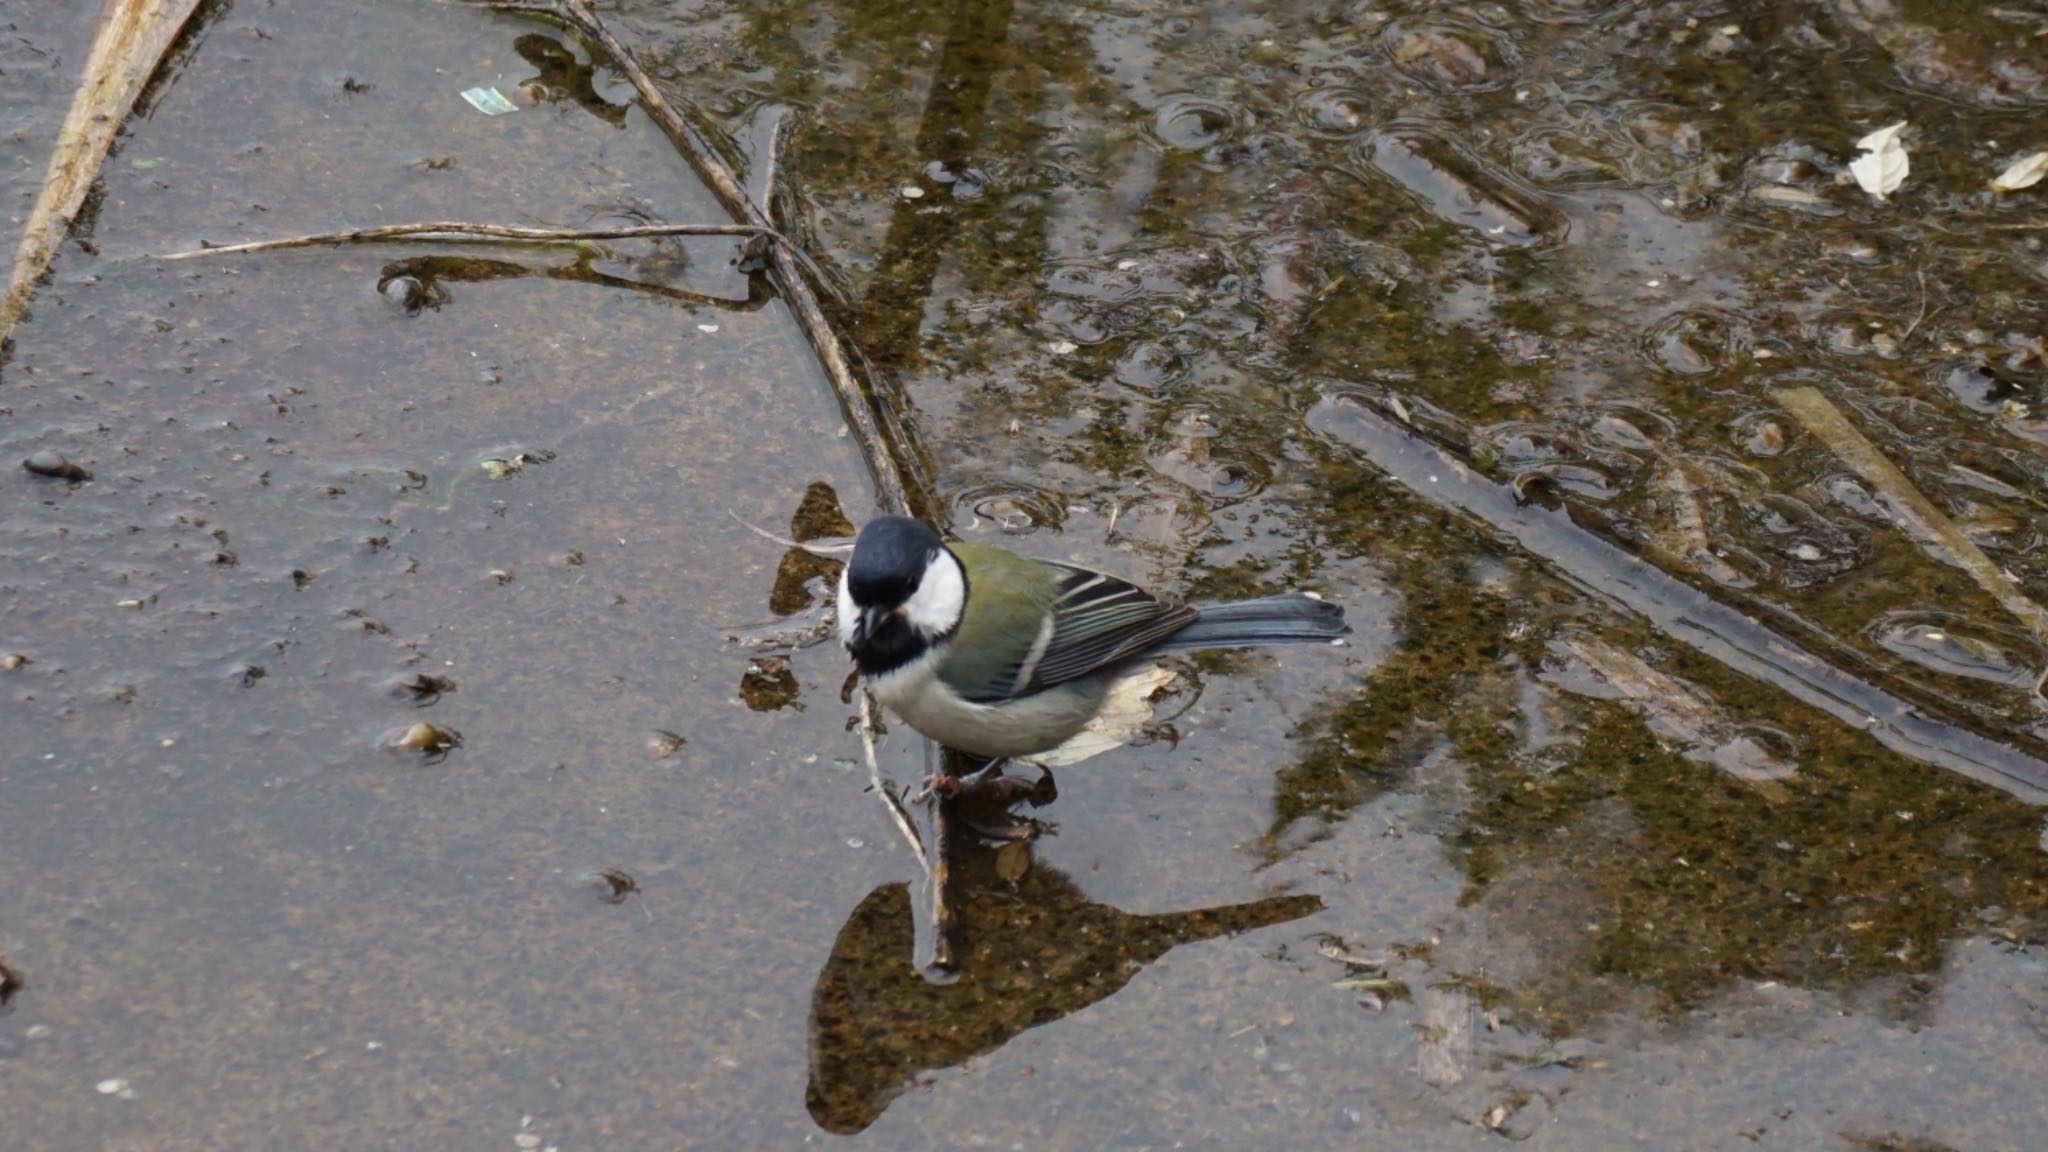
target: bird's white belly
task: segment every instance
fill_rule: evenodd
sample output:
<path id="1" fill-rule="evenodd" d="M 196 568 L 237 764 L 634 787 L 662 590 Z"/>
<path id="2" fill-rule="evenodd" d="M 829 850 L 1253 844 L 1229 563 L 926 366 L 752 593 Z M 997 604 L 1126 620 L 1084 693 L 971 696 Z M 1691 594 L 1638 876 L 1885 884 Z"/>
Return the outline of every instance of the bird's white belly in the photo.
<path id="1" fill-rule="evenodd" d="M 958 751 L 991 758 L 1024 759 L 1053 749 L 1083 729 L 1101 702 L 1103 686 L 1094 677 L 1064 685 L 1017 700 L 990 704 L 975 703 L 958 696 L 936 678 L 930 660 L 918 660 L 872 682 L 877 699 L 918 732 Z"/>

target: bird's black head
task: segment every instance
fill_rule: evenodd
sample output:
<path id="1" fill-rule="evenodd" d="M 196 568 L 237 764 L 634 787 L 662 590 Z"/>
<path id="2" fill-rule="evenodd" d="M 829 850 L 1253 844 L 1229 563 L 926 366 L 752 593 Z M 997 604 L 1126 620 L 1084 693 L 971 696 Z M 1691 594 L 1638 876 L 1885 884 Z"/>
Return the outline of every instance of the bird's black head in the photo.
<path id="1" fill-rule="evenodd" d="M 861 530 L 846 568 L 846 585 L 856 607 L 863 609 L 893 609 L 904 604 L 915 593 L 934 557 L 943 549 L 939 536 L 920 521 L 904 517 L 888 516 L 874 519 Z"/>
<path id="2" fill-rule="evenodd" d="M 863 527 L 841 579 L 838 609 L 841 638 L 865 674 L 877 677 L 920 658 L 958 626 L 965 605 L 966 581 L 961 565 L 930 528 L 914 519 L 882 516 Z"/>

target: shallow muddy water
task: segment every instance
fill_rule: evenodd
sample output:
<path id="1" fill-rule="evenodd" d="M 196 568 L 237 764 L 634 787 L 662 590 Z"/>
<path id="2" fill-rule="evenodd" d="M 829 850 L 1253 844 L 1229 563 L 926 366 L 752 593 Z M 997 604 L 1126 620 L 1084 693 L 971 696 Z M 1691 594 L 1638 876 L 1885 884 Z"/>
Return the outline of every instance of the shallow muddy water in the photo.
<path id="1" fill-rule="evenodd" d="M 32 302 L 0 377 L 0 1104 L 9 1148 L 1102 1148 L 1397 1147 L 2016 1149 L 2039 1144 L 2048 1060 L 2048 643 L 2017 604 L 2048 601 L 2047 186 L 1993 193 L 1990 177 L 2048 142 L 2048 14 L 2035 5 L 1614 3 L 649 3 L 603 9 L 668 90 L 697 105 L 757 189 L 775 144 L 775 208 L 907 439 L 901 450 L 955 533 L 1100 567 L 1197 600 L 1308 586 L 1345 605 L 1357 634 L 1346 648 L 1203 656 L 1146 739 L 1062 772 L 1050 833 L 1025 852 L 961 849 L 962 973 L 938 983 L 914 964 L 922 876 L 867 784 L 838 646 L 815 642 L 835 568 L 747 530 L 836 535 L 877 509 L 861 456 L 790 309 L 716 237 L 571 248 L 399 243 L 166 261 L 201 245 L 432 219 L 572 227 L 727 219 L 615 72 L 550 24 L 437 3 L 210 4 L 122 137 L 88 219 Z M 0 186 L 12 236 L 33 196 L 99 6 L 0 0 Z M 1905 119 L 1911 174 L 1882 202 L 1846 175 L 1864 134 Z M 1926 499 L 1953 537 L 1814 429 L 1816 394 Z M 925 748 L 900 729 L 882 747 L 895 783 L 926 772 Z M 16 466 L 54 452 L 91 475 L 74 481 Z M 486 85 L 518 108 L 487 117 L 460 95 Z"/>

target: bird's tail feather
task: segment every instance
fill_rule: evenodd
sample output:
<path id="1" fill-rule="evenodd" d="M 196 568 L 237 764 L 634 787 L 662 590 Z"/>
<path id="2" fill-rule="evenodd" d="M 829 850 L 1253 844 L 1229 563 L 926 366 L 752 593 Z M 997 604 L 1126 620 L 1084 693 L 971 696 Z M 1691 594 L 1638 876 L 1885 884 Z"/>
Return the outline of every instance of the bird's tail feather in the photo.
<path id="1" fill-rule="evenodd" d="M 1198 620 L 1177 632 L 1157 647 L 1156 652 L 1173 652 L 1210 648 L 1295 643 L 1332 642 L 1351 632 L 1340 606 L 1305 595 L 1292 594 L 1200 607 Z"/>

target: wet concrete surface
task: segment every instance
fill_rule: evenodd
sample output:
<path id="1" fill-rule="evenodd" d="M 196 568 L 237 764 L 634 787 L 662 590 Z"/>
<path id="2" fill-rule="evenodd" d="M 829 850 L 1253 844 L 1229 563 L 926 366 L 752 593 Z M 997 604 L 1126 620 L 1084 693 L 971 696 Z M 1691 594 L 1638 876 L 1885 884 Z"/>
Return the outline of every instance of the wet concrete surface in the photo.
<path id="1" fill-rule="evenodd" d="M 620 30 L 750 158 L 766 108 L 785 109 L 780 219 L 806 245 L 962 534 L 1109 569 L 1199 599 L 1307 585 L 1345 604 L 1358 634 L 1346 649 L 1202 657 L 1176 713 L 1143 742 L 1062 772 L 1053 833 L 1024 853 L 973 845 L 962 859 L 966 973 L 936 985 L 912 965 L 918 869 L 866 786 L 838 647 L 793 639 L 820 621 L 833 570 L 752 534 L 873 511 L 861 462 L 794 320 L 716 238 L 577 249 L 398 245 L 164 261 L 202 244 L 434 218 L 567 226 L 724 217 L 616 77 L 546 25 L 442 5 L 215 4 L 112 156 L 86 242 L 65 247 L 0 375 L 0 715 L 0 1102 L 12 1148 L 1012 1148 L 1463 1147 L 1500 1139 L 1558 1148 L 2022 1148 L 2048 1121 L 2048 844 L 2030 799 L 1901 750 L 1714 646 L 1765 627 L 1929 725 L 2038 764 L 2048 740 L 2031 688 L 2043 642 L 1914 538 L 1773 396 L 1818 385 L 2034 598 L 2045 599 L 2039 192 L 1993 196 L 1982 182 L 2038 140 L 2039 14 L 1861 2 L 1746 9 L 1656 3 L 1043 5 L 967 0 L 948 5 L 627 3 Z M 9 215 L 25 210 L 97 5 L 0 4 Z M 1914 178 L 1885 205 L 1835 178 L 1865 130 L 1911 120 Z M 1449 499 L 1331 411 L 1362 404 L 1476 487 L 1537 501 Z M 1601 588 L 1614 554 L 1719 607 L 1681 626 Z M 923 773 L 922 748 L 901 731 L 883 744 L 892 780 Z M 14 468 L 43 451 L 91 472 L 81 483 Z M 458 95 L 496 84 L 521 110 L 486 118 Z M 390 747 L 421 723 L 434 749 Z"/>

